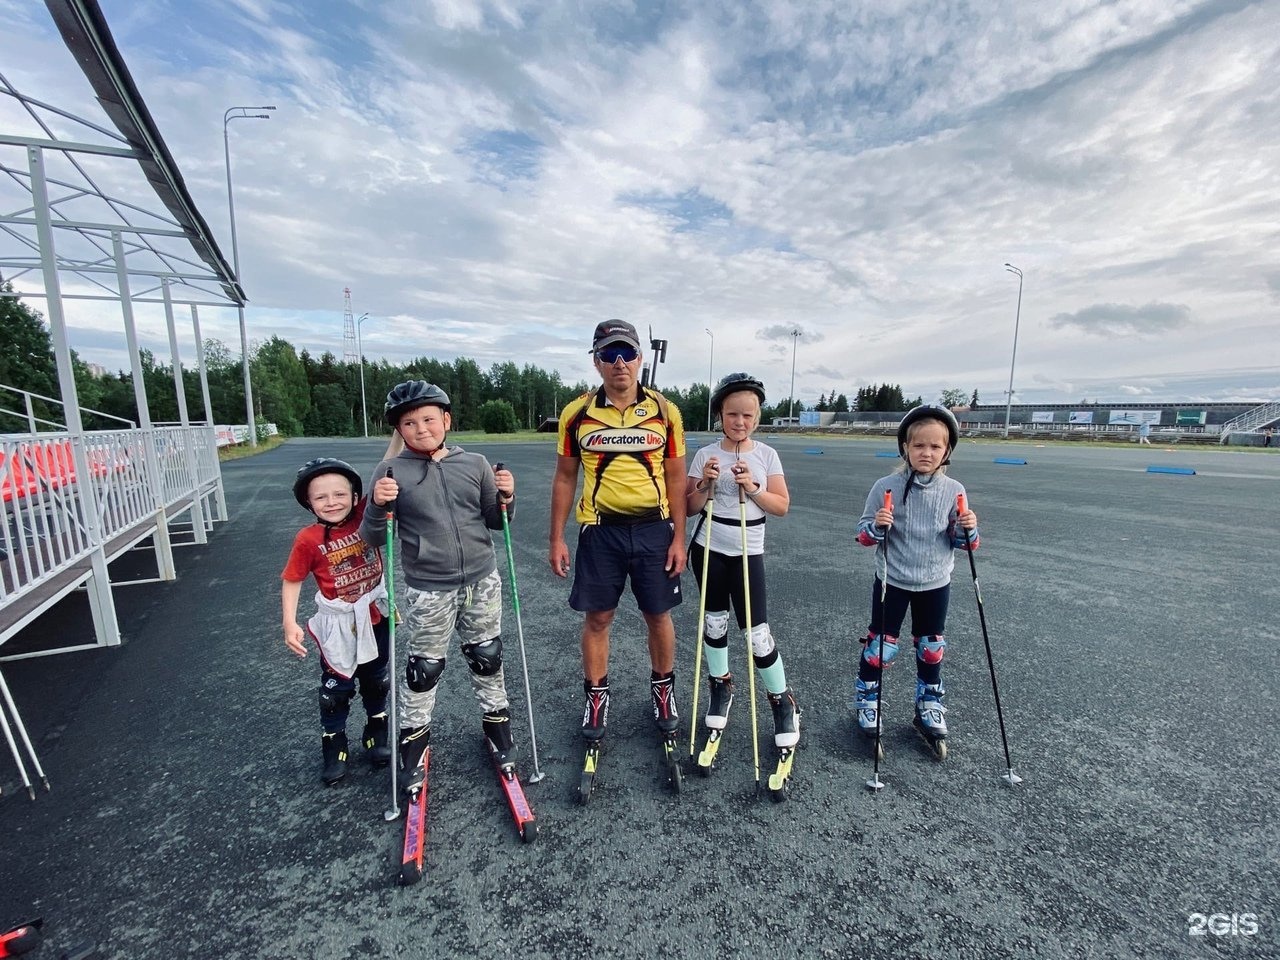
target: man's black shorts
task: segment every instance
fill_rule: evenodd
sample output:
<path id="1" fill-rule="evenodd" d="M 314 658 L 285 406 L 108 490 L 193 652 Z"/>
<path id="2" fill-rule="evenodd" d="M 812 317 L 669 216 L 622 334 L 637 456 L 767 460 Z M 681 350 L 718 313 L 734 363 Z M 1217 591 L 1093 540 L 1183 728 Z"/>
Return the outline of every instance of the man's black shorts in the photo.
<path id="1" fill-rule="evenodd" d="M 667 612 L 681 602 L 680 576 L 671 577 L 665 568 L 674 533 L 674 524 L 666 519 L 635 524 L 585 525 L 580 529 L 575 564 L 575 574 L 569 602 L 572 609 L 582 612 L 596 612 L 616 609 L 628 577 L 639 608 L 643 613 L 656 614 Z"/>

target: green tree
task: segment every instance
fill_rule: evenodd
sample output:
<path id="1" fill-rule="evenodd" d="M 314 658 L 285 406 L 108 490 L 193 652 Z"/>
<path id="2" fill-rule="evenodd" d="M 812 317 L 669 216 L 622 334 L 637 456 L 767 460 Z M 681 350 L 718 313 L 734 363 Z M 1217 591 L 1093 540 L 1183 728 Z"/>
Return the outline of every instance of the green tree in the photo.
<path id="1" fill-rule="evenodd" d="M 949 408 L 964 405 L 965 397 L 962 389 L 956 388 L 942 390 L 939 400 L 940 405 Z"/>
<path id="2" fill-rule="evenodd" d="M 505 400 L 490 400 L 482 404 L 479 410 L 479 422 L 485 433 L 515 433 L 518 429 L 518 422 L 515 411 L 511 404 Z"/>
<path id="3" fill-rule="evenodd" d="M 832 408 L 834 412 L 842 413 L 849 412 L 849 404 L 847 396 L 841 392 L 835 399 Z"/>
<path id="4" fill-rule="evenodd" d="M 974 408 L 978 407 L 979 403 L 979 397 L 977 388 L 975 388 L 970 399 L 970 406 Z"/>
<path id="5" fill-rule="evenodd" d="M 0 384 L 54 398 L 60 396 L 50 334 L 44 324 L 42 315 L 28 307 L 17 297 L 3 295 L 13 292 L 11 284 L 5 281 L 0 287 L 0 328 L 4 331 L 0 341 Z M 45 401 L 36 401 L 34 412 L 37 416 L 50 421 L 64 422 Z M 25 409 L 23 401 L 5 390 L 0 405 L 21 412 Z M 3 416 L 0 420 L 7 427 L 25 429 L 26 419 Z"/>
<path id="6" fill-rule="evenodd" d="M 308 436 L 349 436 L 353 430 L 353 419 L 348 395 L 344 386 L 336 383 L 322 383 L 312 389 L 312 404 L 304 420 L 304 426 Z"/>
<path id="7" fill-rule="evenodd" d="M 299 435 L 310 405 L 310 391 L 304 368 L 292 345 L 278 336 L 273 336 L 258 348 L 251 364 L 255 395 L 261 414 L 287 435 Z"/>

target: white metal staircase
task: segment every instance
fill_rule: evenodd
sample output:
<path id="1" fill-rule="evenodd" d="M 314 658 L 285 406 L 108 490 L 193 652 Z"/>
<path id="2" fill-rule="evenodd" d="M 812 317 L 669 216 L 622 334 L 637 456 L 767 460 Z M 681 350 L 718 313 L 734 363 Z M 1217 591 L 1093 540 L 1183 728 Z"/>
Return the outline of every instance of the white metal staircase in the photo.
<path id="1" fill-rule="evenodd" d="M 1280 420 L 1280 400 L 1261 405 L 1245 412 L 1224 424 L 1221 429 L 1220 438 L 1220 443 L 1226 443 L 1228 436 L 1232 433 L 1253 433 Z"/>

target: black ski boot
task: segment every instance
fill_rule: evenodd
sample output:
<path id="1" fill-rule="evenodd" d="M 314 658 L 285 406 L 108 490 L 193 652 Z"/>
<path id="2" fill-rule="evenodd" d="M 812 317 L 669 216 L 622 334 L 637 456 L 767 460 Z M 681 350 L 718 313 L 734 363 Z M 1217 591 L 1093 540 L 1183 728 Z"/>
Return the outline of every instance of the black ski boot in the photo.
<path id="1" fill-rule="evenodd" d="M 674 691 L 674 673 L 664 677 L 651 679 L 651 693 L 655 725 L 664 736 L 674 734 L 679 725 L 679 717 L 675 702 Z"/>
<path id="2" fill-rule="evenodd" d="M 734 686 L 731 674 L 723 677 L 709 677 L 710 702 L 705 718 L 705 724 L 708 729 L 723 731 L 727 726 L 730 710 L 734 697 Z"/>
<path id="3" fill-rule="evenodd" d="M 511 731 L 510 712 L 507 707 L 496 711 L 484 713 L 482 722 L 485 736 L 495 756 L 495 763 L 505 772 L 510 772 L 514 767 L 515 748 Z"/>
<path id="4" fill-rule="evenodd" d="M 344 778 L 347 772 L 348 742 L 345 731 L 332 734 L 323 734 L 322 739 L 322 749 L 323 761 L 322 780 L 328 786 L 333 786 Z"/>
<path id="5" fill-rule="evenodd" d="M 411 796 L 420 790 L 425 780 L 425 772 L 421 760 L 429 745 L 430 729 L 427 725 L 416 728 L 405 728 L 400 730 L 398 746 L 402 790 Z"/>
<path id="6" fill-rule="evenodd" d="M 365 725 L 362 736 L 362 743 L 371 764 L 374 768 L 387 766 L 391 758 L 391 752 L 388 740 L 388 718 L 386 712 L 369 717 Z"/>

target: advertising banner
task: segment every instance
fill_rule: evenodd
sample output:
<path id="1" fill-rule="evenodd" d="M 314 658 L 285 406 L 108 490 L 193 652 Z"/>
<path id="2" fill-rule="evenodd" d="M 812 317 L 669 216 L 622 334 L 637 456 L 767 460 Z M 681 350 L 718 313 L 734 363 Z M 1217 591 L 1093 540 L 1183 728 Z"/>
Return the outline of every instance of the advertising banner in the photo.
<path id="1" fill-rule="evenodd" d="M 1183 426 L 1205 425 L 1207 416 L 1207 412 L 1203 410 L 1197 410 L 1193 409 L 1183 410 L 1179 409 L 1176 414 L 1176 425 Z"/>
<path id="2" fill-rule="evenodd" d="M 1054 415 L 1053 411 L 1033 411 L 1031 421 L 1033 423 L 1050 423 L 1054 422 Z"/>
<path id="3" fill-rule="evenodd" d="M 1136 426 L 1145 423 L 1155 425 L 1159 424 L 1161 414 L 1160 410 L 1110 410 L 1108 424 L 1113 425 L 1131 425 Z"/>
<path id="4" fill-rule="evenodd" d="M 1069 423 L 1073 425 L 1087 425 L 1093 423 L 1094 412 L 1090 410 L 1085 411 L 1072 411 L 1069 416 Z"/>

